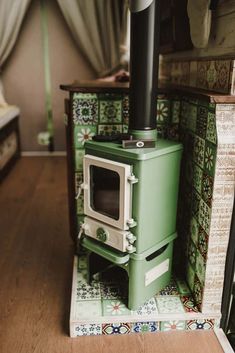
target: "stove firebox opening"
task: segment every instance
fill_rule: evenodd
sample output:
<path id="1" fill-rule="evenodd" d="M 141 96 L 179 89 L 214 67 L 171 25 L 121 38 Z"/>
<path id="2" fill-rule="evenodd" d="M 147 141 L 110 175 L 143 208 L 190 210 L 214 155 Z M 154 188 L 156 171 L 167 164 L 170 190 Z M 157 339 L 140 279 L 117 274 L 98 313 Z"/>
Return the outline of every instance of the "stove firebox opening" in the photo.
<path id="1" fill-rule="evenodd" d="M 93 210 L 118 221 L 119 217 L 119 213 L 120 205 L 119 207 L 120 189 L 120 179 L 119 174 L 115 171 L 92 165 L 94 166 L 90 166 L 90 188 L 91 192 L 90 194 L 91 198 L 90 203 Z"/>

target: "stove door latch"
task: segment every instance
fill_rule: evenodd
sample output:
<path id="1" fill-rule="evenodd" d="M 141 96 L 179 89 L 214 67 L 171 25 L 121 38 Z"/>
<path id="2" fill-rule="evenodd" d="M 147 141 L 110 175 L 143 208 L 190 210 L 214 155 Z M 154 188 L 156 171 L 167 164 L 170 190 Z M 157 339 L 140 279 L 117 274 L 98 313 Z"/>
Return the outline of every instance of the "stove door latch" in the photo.
<path id="1" fill-rule="evenodd" d="M 132 184 L 138 183 L 139 179 L 138 181 L 138 177 L 137 179 L 133 173 L 127 178 L 128 182 L 130 182 Z"/>

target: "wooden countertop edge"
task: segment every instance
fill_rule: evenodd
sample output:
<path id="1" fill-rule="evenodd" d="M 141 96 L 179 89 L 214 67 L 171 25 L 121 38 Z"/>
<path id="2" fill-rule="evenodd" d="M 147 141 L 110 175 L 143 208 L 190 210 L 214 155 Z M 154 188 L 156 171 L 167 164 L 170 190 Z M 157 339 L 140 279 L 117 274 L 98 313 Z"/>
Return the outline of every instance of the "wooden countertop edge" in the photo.
<path id="1" fill-rule="evenodd" d="M 60 85 L 60 89 L 66 91 L 70 92 L 91 93 L 124 93 L 128 94 L 129 90 L 129 82 L 122 83 L 112 82 L 107 82 L 95 80 L 93 81 L 87 81 L 75 82 L 71 84 L 64 84 Z M 185 94 L 190 95 L 197 99 L 207 99 L 210 103 L 221 104 L 235 104 L 235 95 L 230 95 L 208 91 L 201 89 L 187 87 L 183 86 L 165 84 L 160 86 L 158 90 L 160 94 L 168 93 L 173 94 L 178 94 L 183 95 Z"/>

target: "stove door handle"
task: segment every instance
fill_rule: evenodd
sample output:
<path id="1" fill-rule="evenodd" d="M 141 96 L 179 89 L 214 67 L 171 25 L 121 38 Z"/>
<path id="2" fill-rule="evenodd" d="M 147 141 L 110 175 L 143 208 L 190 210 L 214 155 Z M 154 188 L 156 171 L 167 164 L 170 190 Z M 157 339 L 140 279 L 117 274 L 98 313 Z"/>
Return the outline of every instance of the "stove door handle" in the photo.
<path id="1" fill-rule="evenodd" d="M 132 173 L 130 176 L 129 175 L 127 179 L 128 181 L 129 182 L 132 184 L 138 183 L 139 179 L 135 177 L 136 176 Z"/>

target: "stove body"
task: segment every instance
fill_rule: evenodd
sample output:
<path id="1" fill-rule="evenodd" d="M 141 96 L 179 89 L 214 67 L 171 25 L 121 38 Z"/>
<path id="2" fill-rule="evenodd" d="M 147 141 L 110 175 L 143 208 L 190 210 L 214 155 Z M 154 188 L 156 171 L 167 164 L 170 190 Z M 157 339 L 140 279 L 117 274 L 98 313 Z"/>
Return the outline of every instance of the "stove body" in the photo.
<path id="1" fill-rule="evenodd" d="M 130 0 L 131 23 L 129 114 L 129 129 L 127 138 L 122 143 L 101 142 L 102 136 L 95 137 L 98 140 L 85 143 L 85 153 L 83 169 L 84 173 L 84 209 L 85 219 L 81 229 L 79 243 L 89 251 L 89 279 L 116 266 L 123 269 L 128 289 L 128 307 L 133 311 L 169 283 L 171 275 L 173 241 L 176 237 L 176 213 L 181 151 L 183 147 L 179 143 L 163 140 L 157 140 L 156 119 L 156 109 L 158 66 L 159 10 L 159 0 Z"/>
<path id="2" fill-rule="evenodd" d="M 176 218 L 178 187 L 182 147 L 180 143 L 164 140 L 158 140 L 154 148 L 133 149 L 127 150 L 123 149 L 119 143 L 101 143 L 92 141 L 85 144 L 84 170 L 84 212 L 86 216 L 83 225 L 83 236 L 81 240 L 82 247 L 106 260 L 99 268 L 97 258 L 90 259 L 98 264 L 90 263 L 90 279 L 95 273 L 103 271 L 112 264 L 123 268 L 128 276 L 128 307 L 133 310 L 137 308 L 161 289 L 168 284 L 171 276 L 173 241 L 176 237 Z"/>

